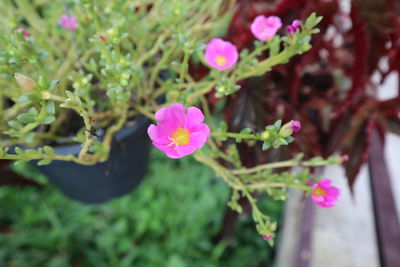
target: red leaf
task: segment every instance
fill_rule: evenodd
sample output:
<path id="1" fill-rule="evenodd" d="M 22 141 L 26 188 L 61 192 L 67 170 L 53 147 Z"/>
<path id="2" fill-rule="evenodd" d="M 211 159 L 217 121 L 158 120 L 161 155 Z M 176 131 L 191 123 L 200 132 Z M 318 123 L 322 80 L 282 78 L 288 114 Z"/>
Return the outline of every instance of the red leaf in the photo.
<path id="1" fill-rule="evenodd" d="M 350 105 L 355 103 L 365 88 L 367 80 L 368 68 L 368 57 L 366 56 L 369 52 L 368 37 L 368 33 L 366 27 L 366 23 L 359 19 L 359 14 L 357 13 L 357 9 L 353 6 L 351 10 L 351 17 L 353 25 L 352 32 L 354 37 L 353 52 L 355 56 L 354 61 L 352 68 L 352 85 L 351 89 L 346 98 L 336 110 L 334 111 L 333 116 L 334 118 L 338 116 L 347 109 Z"/>
<path id="2" fill-rule="evenodd" d="M 352 191 L 356 177 L 359 172 L 361 168 L 367 161 L 371 143 L 372 130 L 374 129 L 375 125 L 374 119 L 370 119 L 365 123 L 365 127 L 361 129 L 351 142 L 349 142 L 347 147 L 344 149 L 343 153 L 349 155 L 349 159 L 344 165 L 350 188 Z"/>

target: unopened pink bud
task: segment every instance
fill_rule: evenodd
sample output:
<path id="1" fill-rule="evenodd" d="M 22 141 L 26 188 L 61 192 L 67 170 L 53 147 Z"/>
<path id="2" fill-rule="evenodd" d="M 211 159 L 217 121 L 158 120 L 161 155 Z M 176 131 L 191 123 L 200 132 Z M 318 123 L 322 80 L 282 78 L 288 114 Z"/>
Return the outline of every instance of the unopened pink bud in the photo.
<path id="1" fill-rule="evenodd" d="M 342 163 L 344 163 L 348 161 L 349 161 L 349 156 L 347 154 L 343 154 L 345 155 L 342 155 L 341 160 Z"/>
<path id="2" fill-rule="evenodd" d="M 289 24 L 286 28 L 286 29 L 289 33 L 289 34 L 293 35 L 297 30 L 301 24 L 303 22 L 299 20 L 294 20 L 290 26 Z"/>
<path id="3" fill-rule="evenodd" d="M 301 122 L 299 121 L 292 121 L 291 127 L 295 133 L 299 132 L 301 128 Z"/>
<path id="4" fill-rule="evenodd" d="M 264 235 L 262 236 L 264 240 L 268 241 L 273 239 L 273 237 L 268 235 Z"/>
<path id="5" fill-rule="evenodd" d="M 17 29 L 21 29 L 23 32 L 22 33 L 25 38 L 27 38 L 31 36 L 29 32 L 28 32 L 24 26 L 21 25 L 17 27 L 19 28 Z"/>

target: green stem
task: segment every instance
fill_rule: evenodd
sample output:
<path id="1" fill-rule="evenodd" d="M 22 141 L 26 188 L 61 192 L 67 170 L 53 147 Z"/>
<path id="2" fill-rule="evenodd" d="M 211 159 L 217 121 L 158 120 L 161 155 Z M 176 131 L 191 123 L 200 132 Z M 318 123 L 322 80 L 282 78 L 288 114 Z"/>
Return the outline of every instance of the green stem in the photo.
<path id="1" fill-rule="evenodd" d="M 263 61 L 259 63 L 259 65 L 253 68 L 248 72 L 237 77 L 236 81 L 242 80 L 250 77 L 262 75 L 273 67 L 277 65 L 285 62 L 289 60 L 292 56 L 296 54 L 295 50 L 290 48 L 287 48 L 276 56 L 270 57 Z"/>
<path id="2" fill-rule="evenodd" d="M 184 56 L 180 71 L 180 81 L 183 82 L 185 77 L 185 75 L 187 71 L 188 66 L 188 62 L 190 58 L 190 53 L 186 51 L 184 54 Z"/>
<path id="3" fill-rule="evenodd" d="M 88 165 L 92 165 L 96 163 L 97 162 L 92 161 L 88 161 L 82 160 L 73 155 L 69 154 L 70 155 L 23 155 L 7 154 L 0 157 L 0 158 L 6 160 L 27 160 L 25 161 L 35 160 L 48 159 L 52 160 L 71 161 L 79 164 Z"/>
<path id="4" fill-rule="evenodd" d="M 299 166 L 302 167 L 310 167 L 325 166 L 331 164 L 335 164 L 334 162 L 330 162 L 327 160 L 322 160 L 318 162 L 313 162 L 312 160 L 308 161 L 286 160 L 288 161 L 284 161 L 269 163 L 257 166 L 252 168 L 233 170 L 232 173 L 237 174 L 249 174 L 261 171 L 268 169 L 280 168 L 293 167 Z"/>
<path id="5" fill-rule="evenodd" d="M 280 183 L 257 183 L 259 184 L 255 184 L 249 185 L 249 188 L 258 190 L 256 189 L 274 188 L 293 188 L 303 190 L 308 192 L 311 188 L 309 186 L 303 185 L 292 184 Z"/>
<path id="6" fill-rule="evenodd" d="M 220 136 L 224 136 L 233 138 L 248 139 L 254 140 L 265 141 L 265 139 L 260 136 L 249 134 L 232 133 L 228 132 L 212 132 L 211 135 L 212 136 L 216 137 Z"/>

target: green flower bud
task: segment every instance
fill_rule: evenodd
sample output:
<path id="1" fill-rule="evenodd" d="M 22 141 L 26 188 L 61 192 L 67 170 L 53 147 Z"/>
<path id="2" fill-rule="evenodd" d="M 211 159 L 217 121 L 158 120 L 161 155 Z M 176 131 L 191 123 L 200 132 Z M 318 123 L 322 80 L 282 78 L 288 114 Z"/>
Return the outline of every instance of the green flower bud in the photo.
<path id="1" fill-rule="evenodd" d="M 292 122 L 294 121 L 289 121 L 288 123 L 284 124 L 281 128 L 279 132 L 279 135 L 284 138 L 292 135 L 294 130 L 293 131 Z"/>

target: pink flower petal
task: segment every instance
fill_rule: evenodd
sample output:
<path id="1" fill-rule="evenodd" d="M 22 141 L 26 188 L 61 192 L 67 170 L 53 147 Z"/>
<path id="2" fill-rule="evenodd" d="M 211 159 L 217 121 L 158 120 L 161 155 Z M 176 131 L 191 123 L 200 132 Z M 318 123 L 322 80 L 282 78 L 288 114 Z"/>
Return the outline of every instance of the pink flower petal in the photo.
<path id="1" fill-rule="evenodd" d="M 189 128 L 192 124 L 194 126 L 203 122 L 204 120 L 204 116 L 200 109 L 199 109 L 196 107 L 190 107 L 189 109 L 188 107 L 187 118 L 187 124 Z"/>
<path id="2" fill-rule="evenodd" d="M 171 132 L 165 130 L 164 128 L 158 127 L 154 125 L 150 125 L 147 132 L 148 132 L 148 134 L 152 140 L 157 140 L 156 143 L 160 144 L 167 145 L 171 143 L 171 140 L 167 137 L 171 135 Z"/>
<path id="3" fill-rule="evenodd" d="M 177 154 L 181 157 L 183 157 L 193 153 L 197 148 L 189 143 L 188 145 L 182 145 L 177 147 L 176 150 Z"/>
<path id="4" fill-rule="evenodd" d="M 200 148 L 203 146 L 208 139 L 209 135 L 209 132 L 208 134 L 203 132 L 195 132 L 190 134 L 190 145 L 191 145 L 199 149 Z"/>

